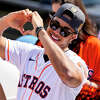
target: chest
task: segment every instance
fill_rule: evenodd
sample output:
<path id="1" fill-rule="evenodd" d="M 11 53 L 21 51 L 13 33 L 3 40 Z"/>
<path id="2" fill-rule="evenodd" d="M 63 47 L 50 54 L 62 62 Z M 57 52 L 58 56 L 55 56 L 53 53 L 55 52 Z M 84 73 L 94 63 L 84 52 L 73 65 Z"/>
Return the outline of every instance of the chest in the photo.
<path id="1" fill-rule="evenodd" d="M 42 58 L 44 57 L 40 55 L 35 56 L 33 58 L 33 56 L 28 58 L 28 62 L 25 64 L 23 72 L 21 74 L 20 78 L 19 87 L 21 84 L 22 88 L 23 86 L 26 87 L 32 87 L 32 88 L 39 85 L 45 87 L 45 86 L 49 86 L 50 88 L 56 85 L 57 82 L 61 80 L 60 79 L 58 75 L 54 69 L 51 63 L 49 62 L 51 61 L 48 61 L 44 62 L 46 61 Z"/>

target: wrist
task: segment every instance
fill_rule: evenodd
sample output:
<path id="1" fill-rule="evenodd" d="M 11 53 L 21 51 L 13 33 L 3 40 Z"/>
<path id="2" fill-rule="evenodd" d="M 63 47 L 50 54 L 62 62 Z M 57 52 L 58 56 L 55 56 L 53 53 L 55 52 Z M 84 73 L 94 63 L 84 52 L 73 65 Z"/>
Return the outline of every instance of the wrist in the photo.
<path id="1" fill-rule="evenodd" d="M 35 31 L 36 36 L 38 37 L 41 30 L 44 30 L 44 27 L 39 26 L 41 27 L 37 27 Z"/>

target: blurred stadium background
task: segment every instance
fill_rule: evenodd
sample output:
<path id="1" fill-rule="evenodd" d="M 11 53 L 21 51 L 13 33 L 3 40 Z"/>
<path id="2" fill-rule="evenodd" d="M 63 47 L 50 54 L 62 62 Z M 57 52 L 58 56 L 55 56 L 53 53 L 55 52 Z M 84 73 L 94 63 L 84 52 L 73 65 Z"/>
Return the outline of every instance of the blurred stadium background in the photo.
<path id="1" fill-rule="evenodd" d="M 0 0 L 0 17 L 5 15 L 6 14 L 10 12 L 24 9 L 28 8 L 33 11 L 36 10 L 39 12 L 43 19 L 47 19 L 48 17 L 48 13 L 52 10 L 51 7 L 51 0 Z M 87 9 L 87 11 L 89 15 L 97 25 L 97 29 L 100 30 L 100 10 L 99 12 L 100 6 L 100 0 L 83 0 L 83 2 L 84 2 Z M 21 36 L 20 32 L 14 29 L 8 28 L 10 29 L 8 29 L 4 32 L 4 36 L 6 36 L 6 37 L 11 39 L 15 39 Z M 30 23 L 29 23 L 25 25 L 25 28 L 28 29 L 32 29 L 32 25 L 31 27 Z"/>

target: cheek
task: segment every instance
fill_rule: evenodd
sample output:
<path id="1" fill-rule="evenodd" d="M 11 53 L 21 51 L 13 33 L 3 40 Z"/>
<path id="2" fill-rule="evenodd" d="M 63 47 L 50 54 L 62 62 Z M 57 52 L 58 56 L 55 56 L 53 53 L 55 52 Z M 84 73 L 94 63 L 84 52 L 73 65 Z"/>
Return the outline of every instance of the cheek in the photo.
<path id="1" fill-rule="evenodd" d="M 68 40 L 63 40 L 63 43 L 66 44 L 68 43 Z"/>
<path id="2" fill-rule="evenodd" d="M 69 36 L 65 38 L 64 37 L 63 42 L 65 45 L 70 43 L 71 41 L 71 37 Z"/>
<path id="3" fill-rule="evenodd" d="M 68 41 L 67 40 L 63 40 L 59 42 L 58 45 L 62 48 L 66 48 L 68 45 Z"/>
<path id="4" fill-rule="evenodd" d="M 47 29 L 48 30 L 46 30 L 49 35 L 51 31 L 51 30 L 48 26 Z"/>

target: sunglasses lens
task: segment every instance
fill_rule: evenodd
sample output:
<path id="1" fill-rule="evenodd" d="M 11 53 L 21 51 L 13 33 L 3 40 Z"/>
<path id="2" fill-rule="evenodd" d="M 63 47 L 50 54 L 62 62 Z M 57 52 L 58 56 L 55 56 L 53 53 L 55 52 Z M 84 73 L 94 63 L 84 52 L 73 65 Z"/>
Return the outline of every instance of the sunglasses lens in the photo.
<path id="1" fill-rule="evenodd" d="M 65 37 L 71 34 L 72 33 L 67 30 L 70 30 L 66 27 L 62 28 L 61 29 L 61 33 L 60 31 L 61 36 Z"/>
<path id="2" fill-rule="evenodd" d="M 61 36 L 65 37 L 66 35 L 64 31 L 61 31 L 60 34 Z"/>
<path id="3" fill-rule="evenodd" d="M 50 25 L 51 29 L 55 30 L 59 27 L 59 23 L 57 21 L 53 21 L 53 19 L 50 23 Z"/>
<path id="4" fill-rule="evenodd" d="M 53 30 L 56 30 L 57 28 L 54 24 L 52 27 Z"/>

